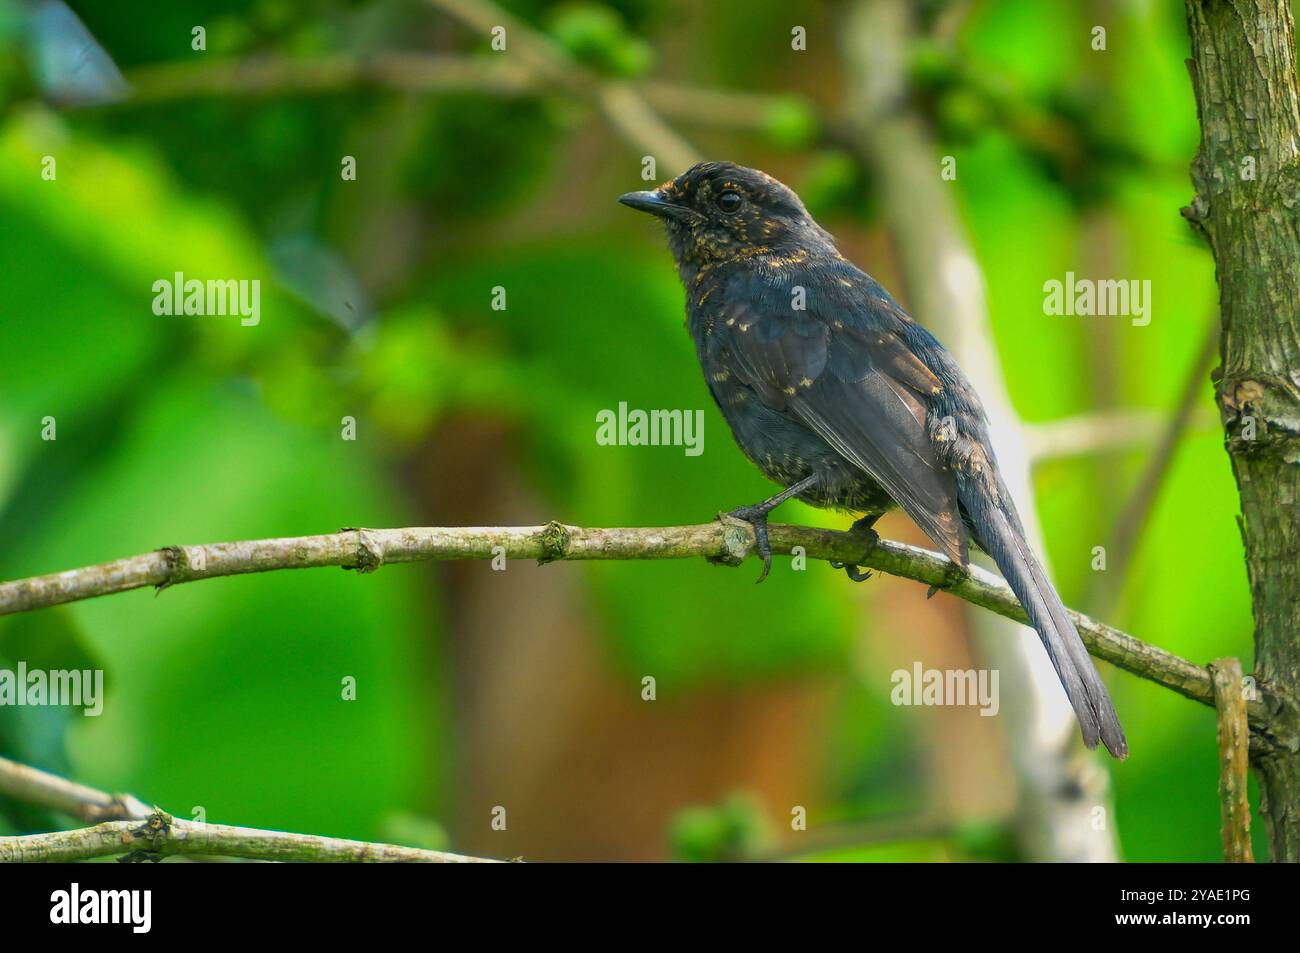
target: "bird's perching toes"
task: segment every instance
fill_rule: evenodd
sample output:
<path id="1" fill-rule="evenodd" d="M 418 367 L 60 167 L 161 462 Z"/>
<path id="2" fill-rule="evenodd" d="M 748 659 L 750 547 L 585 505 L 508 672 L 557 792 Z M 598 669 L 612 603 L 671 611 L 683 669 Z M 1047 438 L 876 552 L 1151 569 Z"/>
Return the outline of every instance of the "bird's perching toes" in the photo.
<path id="1" fill-rule="evenodd" d="M 770 571 L 772 557 L 768 534 L 768 514 L 787 500 L 815 486 L 819 481 L 819 476 L 814 474 L 799 481 L 775 495 L 757 504 L 740 507 L 727 513 L 727 516 L 749 523 L 755 532 L 756 551 L 763 561 L 763 569 L 757 582 L 760 583 L 766 579 Z"/>
<path id="2" fill-rule="evenodd" d="M 764 508 L 764 503 L 755 505 L 744 506 L 728 512 L 727 516 L 746 522 L 753 528 L 755 539 L 755 550 L 763 562 L 763 569 L 757 581 L 759 584 L 766 579 L 771 569 L 772 556 L 768 534 L 768 515 L 770 508 Z"/>
<path id="3" fill-rule="evenodd" d="M 874 513 L 860 518 L 851 526 L 849 532 L 866 536 L 867 544 L 862 557 L 862 562 L 874 550 L 880 539 L 879 534 L 873 529 L 874 525 L 883 513 Z M 869 569 L 863 569 L 857 564 L 848 564 L 837 561 L 830 561 L 829 565 L 835 569 L 843 569 L 852 582 L 863 582 L 871 578 L 873 574 Z"/>

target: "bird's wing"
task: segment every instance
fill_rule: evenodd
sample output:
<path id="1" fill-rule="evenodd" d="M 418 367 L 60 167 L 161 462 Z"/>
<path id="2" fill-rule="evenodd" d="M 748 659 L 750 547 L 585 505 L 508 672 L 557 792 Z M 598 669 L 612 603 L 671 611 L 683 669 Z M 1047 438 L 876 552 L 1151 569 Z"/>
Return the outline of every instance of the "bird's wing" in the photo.
<path id="1" fill-rule="evenodd" d="M 955 563 L 967 564 L 967 534 L 959 514 L 955 480 L 940 462 L 928 432 L 925 398 L 938 393 L 943 384 L 895 333 L 863 322 L 764 304 L 740 295 L 724 295 L 727 302 L 715 316 L 708 342 L 711 355 L 740 382 L 748 385 L 764 404 L 799 421 L 826 441 L 836 452 L 879 482 L 899 505 Z"/>

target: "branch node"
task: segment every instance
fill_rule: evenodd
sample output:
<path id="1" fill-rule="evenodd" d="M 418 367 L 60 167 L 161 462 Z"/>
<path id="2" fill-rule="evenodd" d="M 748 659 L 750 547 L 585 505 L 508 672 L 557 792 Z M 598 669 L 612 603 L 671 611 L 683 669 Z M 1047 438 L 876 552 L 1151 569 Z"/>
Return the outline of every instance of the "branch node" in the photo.
<path id="1" fill-rule="evenodd" d="M 171 831 L 172 817 L 155 805 L 141 825 L 122 835 L 123 846 L 132 847 L 129 853 L 120 858 L 120 862 L 128 863 L 149 861 L 158 863 L 162 858 L 162 847 Z M 147 842 L 148 846 L 136 848 L 135 844 L 141 841 Z"/>
<path id="2" fill-rule="evenodd" d="M 342 532 L 355 532 L 357 536 L 357 543 L 356 562 L 355 566 L 344 566 L 343 569 L 352 569 L 361 574 L 365 574 L 373 572 L 383 565 L 383 548 L 366 529 L 355 527 L 345 527 Z"/>
<path id="3" fill-rule="evenodd" d="M 569 528 L 557 521 L 551 521 L 542 529 L 540 536 L 543 552 L 538 559 L 538 564 L 543 565 L 550 562 L 563 559 L 567 556 L 570 540 Z"/>
<path id="4" fill-rule="evenodd" d="M 1207 220 L 1209 213 L 1209 202 L 1203 195 L 1197 193 L 1190 204 L 1180 209 L 1180 214 L 1194 226 L 1200 227 Z"/>
<path id="5" fill-rule="evenodd" d="M 85 819 L 92 823 L 107 821 L 146 819 L 150 813 L 150 808 L 137 798 L 127 793 L 116 793 L 111 795 L 109 803 L 101 807 L 88 805 L 85 811 Z"/>
<path id="6" fill-rule="evenodd" d="M 756 535 L 752 525 L 723 511 L 717 518 L 723 529 L 718 553 L 706 557 L 707 561 L 714 564 L 734 567 L 742 564 L 756 545 Z"/>
<path id="7" fill-rule="evenodd" d="M 186 563 L 186 558 L 182 547 L 176 546 L 164 546 L 157 551 L 162 557 L 166 574 L 166 578 L 154 586 L 156 595 L 176 583 L 185 581 L 183 574 L 183 567 Z"/>

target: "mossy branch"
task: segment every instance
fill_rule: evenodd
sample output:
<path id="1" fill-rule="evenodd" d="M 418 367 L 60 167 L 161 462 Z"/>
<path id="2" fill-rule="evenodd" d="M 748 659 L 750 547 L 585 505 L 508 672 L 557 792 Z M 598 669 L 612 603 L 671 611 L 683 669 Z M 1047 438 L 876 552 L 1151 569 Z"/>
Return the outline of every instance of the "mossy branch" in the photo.
<path id="1" fill-rule="evenodd" d="M 334 566 L 366 573 L 388 563 L 506 558 L 538 561 L 666 559 L 704 558 L 716 563 L 737 566 L 754 552 L 754 535 L 748 524 L 726 517 L 711 523 L 670 527 L 586 528 L 558 523 L 521 527 L 429 527 L 386 529 L 349 528 L 330 534 L 169 547 L 93 566 L 0 583 L 0 616 L 147 587 L 162 588 L 203 579 L 279 570 Z M 866 539 L 851 532 L 775 524 L 768 530 L 774 555 L 801 554 L 812 559 L 852 563 L 925 584 L 1022 623 L 1027 619 L 1016 597 L 999 577 L 975 565 L 966 573 L 938 553 L 894 541 L 880 540 L 868 553 Z M 1082 614 L 1070 612 L 1091 654 L 1212 708 L 1216 694 L 1207 669 Z M 1267 729 L 1267 694 L 1261 691 L 1261 699 L 1250 703 L 1250 722 L 1255 729 Z M 1254 734 L 1256 744 L 1268 736 Z"/>

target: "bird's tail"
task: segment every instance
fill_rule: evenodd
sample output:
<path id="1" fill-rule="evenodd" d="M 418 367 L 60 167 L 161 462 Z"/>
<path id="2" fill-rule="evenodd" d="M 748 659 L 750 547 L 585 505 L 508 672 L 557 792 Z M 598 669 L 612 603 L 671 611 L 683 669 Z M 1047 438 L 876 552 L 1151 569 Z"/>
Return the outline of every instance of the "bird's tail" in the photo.
<path id="1" fill-rule="evenodd" d="M 1127 741 L 1106 688 L 1059 596 L 1027 543 L 1021 524 L 1003 485 L 998 480 L 1001 501 L 995 499 L 986 487 L 972 483 L 963 488 L 962 502 L 979 530 L 978 543 L 993 559 L 1025 609 L 1031 624 L 1038 633 L 1078 719 L 1086 746 L 1096 748 L 1099 738 L 1114 757 L 1122 759 L 1128 755 Z"/>

